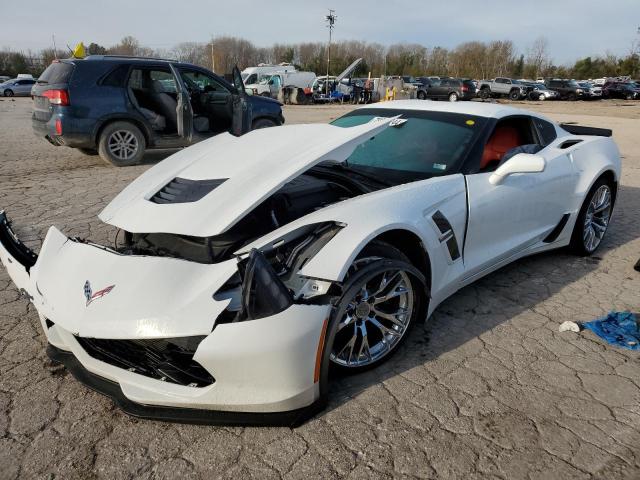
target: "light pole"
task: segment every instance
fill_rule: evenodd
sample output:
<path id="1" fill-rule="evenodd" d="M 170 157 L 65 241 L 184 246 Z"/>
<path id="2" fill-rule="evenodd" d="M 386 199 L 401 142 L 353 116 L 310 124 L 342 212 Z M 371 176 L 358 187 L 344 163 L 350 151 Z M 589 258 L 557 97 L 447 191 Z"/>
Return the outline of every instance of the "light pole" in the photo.
<path id="1" fill-rule="evenodd" d="M 329 35 L 327 67 L 327 74 L 325 82 L 325 93 L 327 97 L 329 94 L 329 82 L 330 60 L 332 33 L 337 17 L 335 14 L 335 10 L 329 8 L 329 15 L 325 16 L 325 20 L 328 24 L 329 31 Z"/>

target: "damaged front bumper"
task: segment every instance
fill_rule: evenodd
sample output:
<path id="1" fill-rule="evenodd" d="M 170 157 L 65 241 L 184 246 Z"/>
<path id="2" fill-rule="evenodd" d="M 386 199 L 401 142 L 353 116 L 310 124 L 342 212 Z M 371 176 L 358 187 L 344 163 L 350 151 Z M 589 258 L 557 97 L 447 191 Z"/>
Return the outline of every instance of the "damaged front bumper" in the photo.
<path id="1" fill-rule="evenodd" d="M 128 414 L 152 419 L 195 423 L 261 425 L 296 425 L 323 408 L 326 399 L 325 388 L 329 360 L 323 349 L 331 305 L 287 303 L 276 313 L 256 319 L 216 324 L 216 318 L 228 303 L 216 301 L 212 296 L 232 270 L 226 265 L 193 265 L 188 272 L 181 271 L 192 262 L 166 258 L 130 257 L 69 239 L 52 227 L 44 241 L 39 257 L 20 242 L 2 211 L 0 215 L 0 259 L 19 290 L 26 294 L 37 309 L 49 344 L 48 353 L 52 360 L 62 363 L 79 381 L 108 396 Z M 167 276 L 178 285 L 186 281 L 190 270 L 197 279 L 211 279 L 211 271 L 217 268 L 223 272 L 207 291 L 207 298 L 195 294 L 189 300 L 198 303 L 198 309 L 191 303 L 178 309 L 185 316 L 200 314 L 201 318 L 209 317 L 208 330 L 203 333 L 203 320 L 178 322 L 157 317 L 159 325 L 153 325 L 155 318 L 143 316 L 136 304 L 127 305 L 135 296 L 128 296 L 131 285 L 124 284 L 124 277 L 118 277 L 113 293 L 87 306 L 81 288 L 84 277 L 88 275 L 105 282 L 104 271 L 115 277 L 120 269 L 140 268 L 143 261 L 171 270 Z M 138 373 L 135 367 L 125 368 L 91 355 L 82 345 L 82 339 L 160 339 L 177 336 L 183 326 L 181 336 L 203 335 L 192 358 L 216 379 L 210 385 L 200 386 L 178 384 Z M 138 271 L 135 284 L 144 289 L 145 273 Z M 157 277 L 160 269 L 152 268 L 148 278 Z M 157 292 L 156 302 L 160 302 L 167 292 Z M 178 302 L 179 292 L 175 293 L 173 301 Z"/>

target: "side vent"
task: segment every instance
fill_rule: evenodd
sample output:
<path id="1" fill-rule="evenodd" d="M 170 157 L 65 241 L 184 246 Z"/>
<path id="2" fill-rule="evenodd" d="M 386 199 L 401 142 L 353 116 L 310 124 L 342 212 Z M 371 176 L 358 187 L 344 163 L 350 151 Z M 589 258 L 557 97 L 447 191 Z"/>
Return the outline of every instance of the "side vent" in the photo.
<path id="1" fill-rule="evenodd" d="M 192 180 L 176 177 L 163 187 L 148 200 L 158 204 L 172 204 L 196 202 L 208 194 L 228 179 L 198 180 Z"/>
<path id="2" fill-rule="evenodd" d="M 452 228 L 449 222 L 443 214 L 438 210 L 433 214 L 432 219 L 441 234 L 438 240 L 442 243 L 446 242 L 447 247 L 451 258 L 454 261 L 460 257 L 458 243 Z"/>
<path id="3" fill-rule="evenodd" d="M 549 243 L 553 242 L 557 239 L 564 229 L 569 219 L 570 215 L 569 213 L 565 213 L 561 218 L 559 222 L 543 241 L 545 243 Z"/>

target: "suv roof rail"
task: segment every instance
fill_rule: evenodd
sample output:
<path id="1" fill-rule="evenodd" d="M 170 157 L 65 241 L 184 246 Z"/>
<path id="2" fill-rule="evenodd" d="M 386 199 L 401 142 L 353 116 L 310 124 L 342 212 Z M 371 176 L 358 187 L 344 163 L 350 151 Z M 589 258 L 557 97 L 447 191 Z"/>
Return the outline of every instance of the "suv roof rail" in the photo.
<path id="1" fill-rule="evenodd" d="M 94 60 L 103 59 L 118 58 L 138 60 L 145 60 L 164 61 L 168 62 L 175 61 L 179 61 L 175 59 L 171 59 L 156 57 L 152 57 L 129 55 L 90 55 L 86 57 L 85 56 L 85 60 L 90 59 L 96 59 Z"/>

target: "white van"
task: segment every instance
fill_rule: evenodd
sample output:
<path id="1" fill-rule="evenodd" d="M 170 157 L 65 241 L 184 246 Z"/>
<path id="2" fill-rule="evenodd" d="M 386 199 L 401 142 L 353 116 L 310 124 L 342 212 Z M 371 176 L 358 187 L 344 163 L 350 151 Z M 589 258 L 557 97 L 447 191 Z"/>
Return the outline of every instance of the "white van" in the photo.
<path id="1" fill-rule="evenodd" d="M 277 65 L 261 64 L 255 67 L 249 67 L 244 69 L 241 73 L 242 79 L 245 85 L 246 86 L 260 83 L 265 77 L 270 78 L 272 74 L 283 72 L 292 72 L 296 70 L 294 65 L 287 63 L 282 63 Z"/>
<path id="2" fill-rule="evenodd" d="M 315 72 L 304 72 L 295 71 L 291 72 L 285 72 L 273 74 L 269 79 L 264 78 L 260 83 L 245 86 L 247 90 L 251 90 L 253 94 L 257 95 L 268 96 L 272 98 L 278 98 L 282 88 L 287 87 L 293 87 L 303 89 L 310 89 L 316 77 Z"/>

